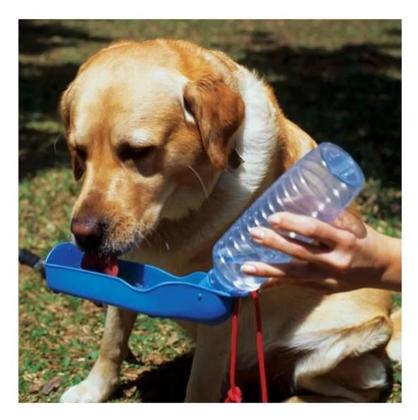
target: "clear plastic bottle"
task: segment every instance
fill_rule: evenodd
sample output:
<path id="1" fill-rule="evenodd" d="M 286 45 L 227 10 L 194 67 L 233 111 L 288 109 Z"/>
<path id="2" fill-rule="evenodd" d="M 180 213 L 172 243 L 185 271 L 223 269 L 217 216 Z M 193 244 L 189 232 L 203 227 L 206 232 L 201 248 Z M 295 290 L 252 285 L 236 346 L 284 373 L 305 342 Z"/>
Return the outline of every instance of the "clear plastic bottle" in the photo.
<path id="1" fill-rule="evenodd" d="M 226 291 L 233 295 L 244 295 L 253 290 L 257 289 L 267 279 L 260 277 L 247 275 L 241 272 L 241 265 L 247 261 L 260 261 L 268 263 L 288 263 L 292 258 L 280 252 L 256 244 L 251 238 L 249 231 L 252 227 L 261 226 L 270 226 L 267 220 L 268 216 L 279 211 L 285 211 L 313 217 L 325 222 L 331 222 L 349 205 L 362 189 L 365 183 L 363 172 L 351 156 L 341 148 L 331 143 L 321 143 L 318 147 L 309 152 L 277 180 L 254 202 L 216 243 L 213 250 L 213 268 L 209 274 L 209 281 L 213 287 Z M 307 241 L 309 239 L 294 235 L 292 237 Z"/>

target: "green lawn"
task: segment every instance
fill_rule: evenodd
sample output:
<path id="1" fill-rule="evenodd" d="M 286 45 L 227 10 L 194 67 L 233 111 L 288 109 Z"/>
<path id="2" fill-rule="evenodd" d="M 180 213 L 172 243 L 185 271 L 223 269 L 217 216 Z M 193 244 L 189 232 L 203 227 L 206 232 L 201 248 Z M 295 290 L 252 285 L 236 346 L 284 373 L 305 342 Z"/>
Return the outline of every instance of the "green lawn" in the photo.
<path id="1" fill-rule="evenodd" d="M 401 236 L 401 21 L 189 21 L 20 21 L 20 127 L 19 168 L 20 216 L 19 233 L 21 246 L 43 255 L 55 243 L 69 238 L 69 217 L 78 189 L 71 175 L 62 129 L 56 112 L 60 94 L 75 74 L 80 63 L 96 50 L 114 40 L 123 38 L 146 39 L 161 37 L 181 38 L 193 41 L 208 47 L 221 49 L 242 63 L 259 71 L 274 87 L 285 113 L 319 141 L 329 140 L 339 143 L 354 155 L 366 173 L 367 185 L 359 200 L 366 221 L 381 231 L 394 236 Z M 40 276 L 26 267 L 20 267 L 19 289 L 20 293 L 19 398 L 22 402 L 40 402 L 57 401 L 64 389 L 85 377 L 96 358 L 103 327 L 104 311 L 89 302 L 50 293 Z M 141 315 L 129 342 L 135 356 L 123 365 L 121 388 L 112 401 L 128 402 L 143 401 L 181 401 L 190 364 L 191 345 L 172 321 L 157 320 Z M 401 369 L 394 365 L 394 386 L 389 401 L 401 401 Z M 396 296 L 393 303 L 400 307 L 400 296 Z"/>

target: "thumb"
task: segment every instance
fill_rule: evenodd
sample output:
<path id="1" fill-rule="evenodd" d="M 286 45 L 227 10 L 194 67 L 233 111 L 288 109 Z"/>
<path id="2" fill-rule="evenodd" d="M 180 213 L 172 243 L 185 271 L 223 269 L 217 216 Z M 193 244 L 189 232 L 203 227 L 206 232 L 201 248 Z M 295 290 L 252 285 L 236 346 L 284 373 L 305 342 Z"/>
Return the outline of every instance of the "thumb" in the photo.
<path id="1" fill-rule="evenodd" d="M 357 216 L 349 211 L 346 210 L 337 217 L 331 224 L 336 227 L 350 232 L 358 238 L 363 238 L 367 235 L 367 231 L 365 226 L 361 219 Z"/>

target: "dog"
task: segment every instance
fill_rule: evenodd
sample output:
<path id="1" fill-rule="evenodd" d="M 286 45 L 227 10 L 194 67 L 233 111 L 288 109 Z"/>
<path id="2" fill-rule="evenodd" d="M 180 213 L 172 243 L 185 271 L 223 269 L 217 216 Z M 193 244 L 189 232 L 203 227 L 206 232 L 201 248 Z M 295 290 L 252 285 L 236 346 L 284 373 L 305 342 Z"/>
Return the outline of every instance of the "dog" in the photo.
<path id="1" fill-rule="evenodd" d="M 99 51 L 85 62 L 62 96 L 60 105 L 74 175 L 82 187 L 72 213 L 71 229 L 77 243 L 82 249 L 110 257 L 121 256 L 126 259 L 156 265 L 177 275 L 210 269 L 212 245 L 242 212 L 276 179 L 316 144 L 310 136 L 285 116 L 271 87 L 254 72 L 235 62 L 223 52 L 206 49 L 186 41 L 158 39 L 143 42 L 121 41 Z M 388 349 L 393 348 L 393 358 L 398 355 L 391 317 L 391 295 L 387 291 L 368 289 L 327 295 L 311 289 L 290 285 L 267 289 L 260 294 L 268 375 L 270 381 L 277 380 L 291 391 L 289 402 L 320 401 L 379 401 L 391 383 L 388 371 Z M 65 391 L 61 398 L 62 402 L 98 402 L 107 400 L 118 385 L 120 367 L 129 352 L 127 343 L 136 318 L 136 313 L 114 307 L 108 307 L 103 337 L 98 358 L 86 379 Z M 195 341 L 196 346 L 185 398 L 186 402 L 220 402 L 224 396 L 230 349 L 230 321 L 212 326 L 181 322 Z M 254 343 L 255 323 L 251 303 L 244 299 L 241 306 L 239 348 L 237 368 L 242 377 L 250 374 L 257 362 Z"/>

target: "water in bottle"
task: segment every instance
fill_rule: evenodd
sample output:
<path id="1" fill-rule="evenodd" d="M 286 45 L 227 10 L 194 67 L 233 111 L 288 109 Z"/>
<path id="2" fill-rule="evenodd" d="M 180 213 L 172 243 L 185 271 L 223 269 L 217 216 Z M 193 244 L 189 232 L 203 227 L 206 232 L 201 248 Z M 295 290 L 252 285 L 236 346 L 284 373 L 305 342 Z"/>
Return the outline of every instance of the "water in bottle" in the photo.
<path id="1" fill-rule="evenodd" d="M 271 227 L 267 220 L 268 216 L 280 210 L 313 217 L 325 222 L 332 222 L 353 200 L 363 188 L 365 180 L 361 169 L 350 155 L 338 146 L 329 142 L 321 144 L 303 157 L 276 181 L 254 202 L 216 243 L 213 250 L 213 268 L 209 274 L 209 280 L 212 286 L 238 296 L 259 288 L 266 278 L 248 275 L 241 272 L 241 265 L 247 261 L 258 261 L 275 264 L 289 262 L 292 258 L 280 252 L 259 245 L 252 240 L 249 230 L 254 227 L 261 226 L 267 226 Z M 294 235 L 297 239 L 309 241 L 309 239 Z"/>

